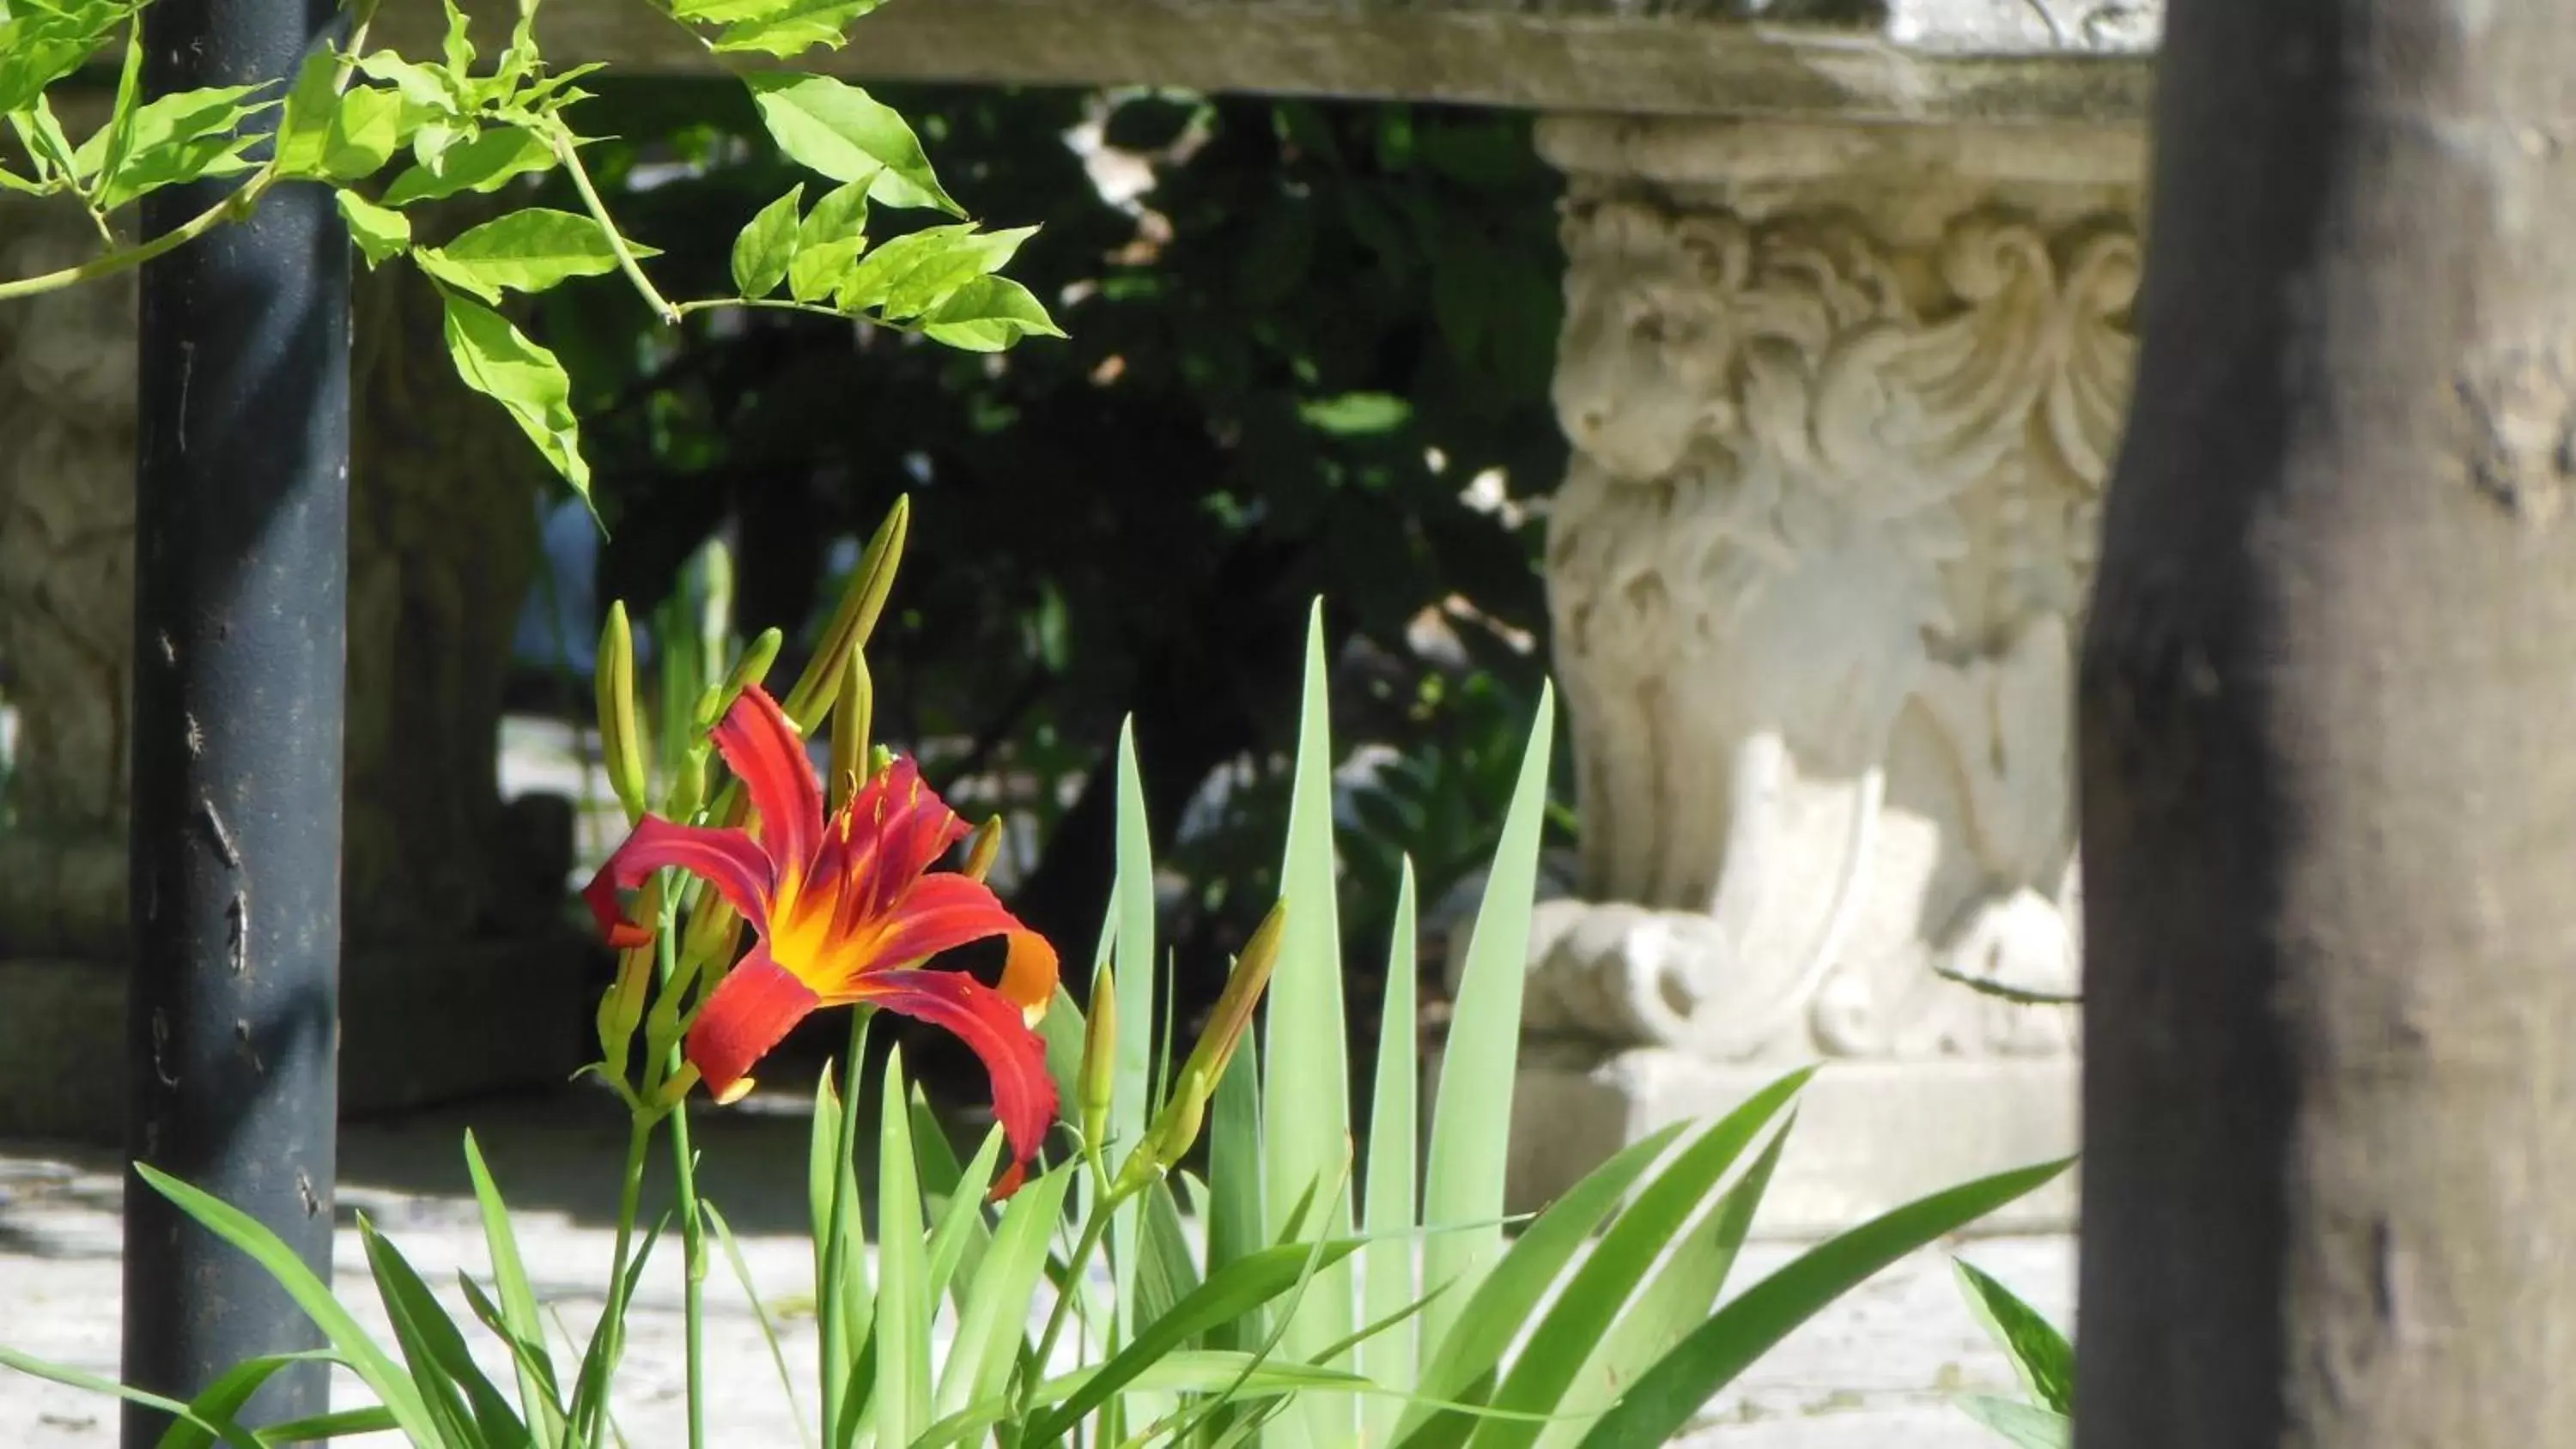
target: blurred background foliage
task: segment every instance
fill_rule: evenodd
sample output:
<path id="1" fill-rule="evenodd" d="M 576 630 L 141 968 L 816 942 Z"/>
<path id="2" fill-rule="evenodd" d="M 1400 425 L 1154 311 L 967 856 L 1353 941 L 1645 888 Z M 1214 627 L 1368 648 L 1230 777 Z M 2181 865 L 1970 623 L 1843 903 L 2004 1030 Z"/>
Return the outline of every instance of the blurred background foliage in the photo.
<path id="1" fill-rule="evenodd" d="M 1358 1036 L 1369 1040 L 1400 855 L 1415 858 L 1426 908 L 1482 864 L 1498 828 L 1544 667 L 1539 523 L 1527 503 L 1556 484 L 1565 450 L 1546 401 L 1560 302 L 1554 175 L 1534 157 L 1526 117 L 1464 110 L 1129 92 L 906 86 L 873 89 L 914 121 L 951 192 L 988 226 L 1041 226 L 1010 270 L 1049 302 L 1070 337 L 987 357 L 788 315 L 720 314 L 665 333 L 619 287 L 567 288 L 544 297 L 532 326 L 572 370 L 608 536 L 580 612 L 621 596 L 641 613 L 672 597 L 710 538 L 729 546 L 734 630 L 784 629 L 787 673 L 864 537 L 901 492 L 915 496 L 910 559 L 872 649 L 880 735 L 912 750 L 970 817 L 1005 809 L 1017 825 L 1005 895 L 1060 946 L 1080 994 L 1112 874 L 1109 752 L 1131 711 L 1166 892 L 1164 927 L 1184 1014 L 1213 994 L 1227 958 L 1274 896 L 1308 601 L 1321 595 L 1333 658 L 1346 870 L 1341 904 Z M 731 83 L 661 80 L 608 85 L 578 111 L 591 166 L 672 296 L 724 292 L 733 227 L 795 180 Z M 522 699 L 587 705 L 535 669 Z M 938 218 L 879 210 L 869 228 L 878 239 Z"/>

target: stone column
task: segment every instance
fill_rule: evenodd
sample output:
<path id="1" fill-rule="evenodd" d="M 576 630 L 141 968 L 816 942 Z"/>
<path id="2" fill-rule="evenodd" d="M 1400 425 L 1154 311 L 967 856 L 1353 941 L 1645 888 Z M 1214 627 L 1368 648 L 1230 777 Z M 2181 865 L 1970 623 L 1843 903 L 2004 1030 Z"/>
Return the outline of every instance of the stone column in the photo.
<path id="1" fill-rule="evenodd" d="M 1580 896 L 1542 905 L 1533 950 L 1513 1181 L 1522 1204 L 1545 1200 L 1623 1143 L 1670 1120 L 1720 1111 L 1795 1064 L 1824 1059 L 1774 1188 L 1767 1226 L 1787 1233 L 1847 1225 L 1925 1190 L 2075 1149 L 2078 1113 L 2073 1009 L 2003 1002 L 1944 978 L 1963 974 L 2047 994 L 2076 989 L 2079 939 L 2070 774 L 2071 677 L 2099 510 L 2131 376 L 2142 136 L 2132 127 L 1923 126 L 1560 117 L 1542 123 L 1540 147 L 1566 173 L 1567 308 L 1554 401 L 1576 452 L 1551 514 L 1546 572 L 1583 824 Z M 2064 1189 L 2021 1210 L 2026 1225 L 2069 1220 Z"/>
<path id="2" fill-rule="evenodd" d="M 513 1085 L 558 1082 L 582 1059 L 585 940 L 560 919 L 571 859 L 570 810 L 561 800 L 500 801 L 494 754 L 511 625 L 534 568 L 537 465 L 512 428 L 454 379 L 443 354 L 437 299 L 418 279 L 390 269 L 358 279 L 344 881 L 343 1106 L 359 1113 Z M 19 727 L 0 840 L 0 1130 L 114 1140 L 119 1132 L 127 923 L 126 764 L 132 646 L 135 294 L 130 277 L 0 305 L 0 672 Z M 77 211 L 0 196 L 0 275 L 24 276 L 80 261 L 96 239 Z"/>

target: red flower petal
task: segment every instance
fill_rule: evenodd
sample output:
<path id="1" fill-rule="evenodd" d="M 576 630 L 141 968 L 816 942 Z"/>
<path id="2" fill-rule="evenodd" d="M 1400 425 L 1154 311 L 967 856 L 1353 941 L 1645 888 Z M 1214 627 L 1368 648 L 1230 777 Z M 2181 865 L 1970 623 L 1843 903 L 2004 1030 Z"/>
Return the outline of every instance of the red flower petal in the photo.
<path id="1" fill-rule="evenodd" d="M 749 1088 L 748 1071 L 802 1019 L 823 1004 L 812 988 L 779 966 L 762 945 L 749 953 L 726 975 L 700 1009 L 687 1035 L 684 1053 L 720 1104 L 736 1100 Z"/>
<path id="2" fill-rule="evenodd" d="M 823 796 L 802 739 L 766 690 L 755 684 L 746 687 L 710 736 L 729 767 L 742 779 L 758 817 L 763 840 L 783 876 L 803 873 L 813 860 L 823 832 Z"/>
<path id="3" fill-rule="evenodd" d="M 1024 925 L 1003 906 L 988 887 L 961 874 L 944 873 L 920 877 L 897 897 L 891 909 L 876 919 L 860 921 L 857 931 L 834 937 L 825 966 L 836 984 L 884 969 L 910 967 L 946 951 L 991 937 L 1025 931 Z"/>
<path id="4" fill-rule="evenodd" d="M 1012 1150 L 1013 1165 L 996 1184 L 993 1195 L 997 1200 L 1016 1190 L 1057 1112 L 1057 1091 L 1046 1065 L 1044 1044 L 1024 1023 L 1018 1006 L 961 972 L 889 970 L 869 974 L 859 983 L 858 998 L 949 1030 L 976 1052 L 990 1074 L 996 1114 Z"/>
<path id="5" fill-rule="evenodd" d="M 610 944 L 623 948 L 651 941 L 651 933 L 624 920 L 616 894 L 636 886 L 655 870 L 673 866 L 704 878 L 756 931 L 767 931 L 767 905 L 776 883 L 776 868 L 758 843 L 743 831 L 679 825 L 657 816 L 644 815 L 582 893 Z"/>
<path id="6" fill-rule="evenodd" d="M 816 864 L 816 877 L 836 881 L 835 930 L 851 935 L 887 910 L 906 888 L 971 830 L 920 778 L 916 761 L 903 755 L 864 783 L 836 820 L 837 829 L 830 830 Z"/>

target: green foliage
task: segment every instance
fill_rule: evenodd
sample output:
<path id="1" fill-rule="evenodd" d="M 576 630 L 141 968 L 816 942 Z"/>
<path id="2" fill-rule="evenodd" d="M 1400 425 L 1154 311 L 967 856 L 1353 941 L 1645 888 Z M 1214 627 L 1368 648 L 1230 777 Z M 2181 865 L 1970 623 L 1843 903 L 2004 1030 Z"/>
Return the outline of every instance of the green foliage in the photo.
<path id="1" fill-rule="evenodd" d="M 1961 1398 L 1960 1408 L 2019 1449 L 2065 1449 L 2072 1443 L 2075 1381 L 2072 1343 L 2036 1311 L 1997 1280 L 1963 1260 L 1953 1260 L 1964 1296 L 2014 1367 L 2027 1397 L 2024 1402 L 1983 1394 Z"/>

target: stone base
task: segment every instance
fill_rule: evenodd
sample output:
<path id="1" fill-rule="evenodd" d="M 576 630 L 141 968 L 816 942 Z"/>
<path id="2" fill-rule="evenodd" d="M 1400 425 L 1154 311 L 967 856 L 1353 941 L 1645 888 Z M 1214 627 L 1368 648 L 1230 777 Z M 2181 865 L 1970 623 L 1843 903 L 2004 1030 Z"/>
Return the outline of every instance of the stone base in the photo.
<path id="1" fill-rule="evenodd" d="M 341 1116 L 356 1119 L 505 1091 L 556 1086 L 597 1053 L 590 1022 L 595 994 L 607 977 L 588 939 L 567 933 L 519 941 L 367 953 L 344 969 L 341 1018 Z M 101 963 L 55 959 L 0 960 L 0 1136 L 46 1137 L 109 1146 L 123 1141 L 126 984 L 124 973 Z"/>
<path id="2" fill-rule="evenodd" d="M 1764 1238 L 1816 1238 L 1845 1229 L 1901 1204 L 1982 1175 L 2070 1155 L 2080 1139 L 2079 1063 L 2066 1059 L 1967 1061 L 1828 1061 L 1800 1095 L 1797 1121 L 1753 1228 Z M 1509 1211 L 1531 1212 L 1557 1197 L 1622 1146 L 1678 1119 L 1712 1120 L 1776 1079 L 1787 1067 L 1712 1064 L 1666 1049 L 1633 1048 L 1603 1060 L 1558 1056 L 1536 1042 L 1525 1044 L 1517 1085 L 1507 1193 Z M 1981 1232 L 2068 1232 L 2075 1223 L 2075 1177 L 2070 1173 L 1981 1224 Z"/>

